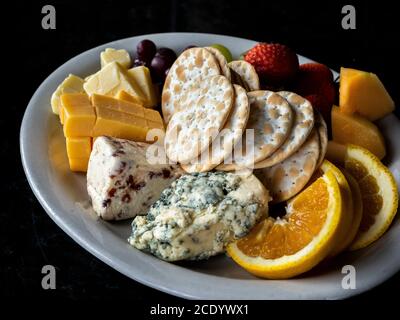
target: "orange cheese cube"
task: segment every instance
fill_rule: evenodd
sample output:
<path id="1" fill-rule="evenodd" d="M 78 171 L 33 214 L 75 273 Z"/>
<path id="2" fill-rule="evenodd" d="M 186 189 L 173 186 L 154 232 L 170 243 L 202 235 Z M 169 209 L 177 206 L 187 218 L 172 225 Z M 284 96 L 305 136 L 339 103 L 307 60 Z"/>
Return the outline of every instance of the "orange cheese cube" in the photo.
<path id="1" fill-rule="evenodd" d="M 89 158 L 69 158 L 69 164 L 71 171 L 80 172 L 86 172 L 88 167 Z"/>
<path id="2" fill-rule="evenodd" d="M 163 129 L 163 121 L 161 116 L 159 112 L 155 110 L 146 108 L 134 103 L 118 99 L 109 96 L 94 94 L 91 98 L 92 103 L 94 107 L 105 108 L 117 111 L 128 113 L 140 118 L 143 118 L 159 124 L 155 127 Z M 154 128 L 154 125 L 149 126 Z"/>
<path id="3" fill-rule="evenodd" d="M 91 136 L 93 127 L 95 123 L 96 115 L 93 107 L 90 103 L 89 97 L 83 93 L 73 93 L 69 94 L 64 94 L 61 96 L 62 110 L 62 114 L 64 134 L 67 137 L 83 137 Z"/>
<path id="4" fill-rule="evenodd" d="M 92 104 L 95 107 L 106 108 L 118 111 L 129 113 L 135 115 L 139 117 L 144 118 L 144 107 L 138 104 L 123 100 L 118 99 L 105 95 L 93 94 L 91 98 Z"/>
<path id="5" fill-rule="evenodd" d="M 93 136 L 95 137 L 103 135 L 126 139 L 137 141 L 146 142 L 146 136 L 148 131 L 154 128 L 163 129 L 163 125 L 158 122 L 151 121 L 144 118 L 135 116 L 135 115 L 106 108 L 96 107 L 96 112 L 97 116 L 95 125 L 93 131 Z"/>
<path id="6" fill-rule="evenodd" d="M 67 152 L 69 158 L 87 158 L 87 160 L 90 156 L 91 151 L 92 147 L 92 138 L 90 137 L 69 137 L 71 138 L 66 138 L 66 142 Z"/>
<path id="7" fill-rule="evenodd" d="M 115 97 L 120 100 L 122 100 L 134 103 L 139 105 L 143 105 L 143 100 L 136 97 L 130 94 L 123 90 L 120 90 Z"/>
<path id="8" fill-rule="evenodd" d="M 93 129 L 93 136 L 95 137 L 104 135 L 113 137 L 133 140 L 138 141 L 145 141 L 148 129 L 146 120 L 143 118 L 136 117 L 130 114 L 121 112 L 106 108 L 100 108 L 96 107 L 96 111 L 97 117 L 95 125 Z"/>

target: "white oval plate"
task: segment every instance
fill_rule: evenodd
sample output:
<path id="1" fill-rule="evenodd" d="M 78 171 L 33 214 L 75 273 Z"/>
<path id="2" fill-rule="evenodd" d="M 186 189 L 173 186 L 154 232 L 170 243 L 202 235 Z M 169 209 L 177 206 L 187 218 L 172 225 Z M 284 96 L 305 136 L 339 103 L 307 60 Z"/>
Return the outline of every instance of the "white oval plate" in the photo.
<path id="1" fill-rule="evenodd" d="M 164 46 L 172 48 L 178 53 L 187 46 L 192 44 L 202 46 L 219 43 L 228 47 L 236 57 L 254 45 L 255 41 L 220 35 L 189 33 L 164 33 L 129 38 L 109 43 L 87 51 L 71 59 L 56 70 L 42 83 L 33 96 L 26 110 L 21 127 L 20 143 L 23 166 L 32 190 L 47 213 L 62 229 L 84 248 L 115 269 L 129 277 L 144 284 L 162 291 L 185 298 L 204 299 L 334 299 L 343 298 L 363 292 L 381 283 L 400 269 L 400 225 L 398 217 L 387 233 L 377 243 L 357 252 L 344 254 L 329 265 L 319 267 L 311 272 L 291 280 L 263 280 L 252 276 L 224 255 L 214 257 L 207 261 L 174 264 L 165 262 L 131 247 L 126 240 L 130 233 L 130 222 L 110 223 L 99 220 L 89 209 L 85 175 L 73 173 L 69 170 L 62 129 L 57 116 L 51 113 L 50 98 L 52 93 L 63 79 L 70 73 L 83 77 L 93 73 L 100 68 L 99 53 L 107 47 L 124 48 L 133 53 L 137 43 L 145 38 L 153 40 L 159 47 Z M 399 184 L 400 178 L 400 128 L 399 121 L 393 114 L 381 120 L 381 126 L 388 143 L 389 157 L 388 163 Z M 352 264 L 356 269 L 356 289 L 343 289 L 341 284 L 344 276 L 341 271 L 345 264 Z M 311 60 L 300 57 L 300 64 Z"/>

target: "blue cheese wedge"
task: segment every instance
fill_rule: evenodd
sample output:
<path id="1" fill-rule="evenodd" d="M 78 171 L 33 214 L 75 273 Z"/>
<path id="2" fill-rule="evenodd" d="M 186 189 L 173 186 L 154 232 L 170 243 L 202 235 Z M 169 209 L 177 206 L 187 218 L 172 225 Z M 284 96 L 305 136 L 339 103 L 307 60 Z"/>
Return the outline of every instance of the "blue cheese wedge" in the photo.
<path id="1" fill-rule="evenodd" d="M 269 193 L 256 177 L 251 174 L 241 174 L 221 172 L 208 172 L 181 176 L 168 188 L 163 191 L 159 200 L 153 204 L 145 216 L 137 216 L 132 223 L 132 234 L 128 240 L 131 245 L 138 249 L 148 252 L 166 261 L 206 259 L 224 251 L 227 244 L 234 240 L 245 236 L 258 221 L 268 215 L 268 209 Z"/>
<path id="2" fill-rule="evenodd" d="M 163 190 L 168 186 L 184 172 L 178 165 L 158 164 L 150 164 L 146 158 L 146 152 L 149 144 L 102 136 L 96 139 L 90 156 L 87 173 L 87 188 L 92 204 L 93 208 L 97 215 L 106 220 L 120 220 L 134 217 L 139 214 L 145 214 L 153 203 L 159 198 Z"/>

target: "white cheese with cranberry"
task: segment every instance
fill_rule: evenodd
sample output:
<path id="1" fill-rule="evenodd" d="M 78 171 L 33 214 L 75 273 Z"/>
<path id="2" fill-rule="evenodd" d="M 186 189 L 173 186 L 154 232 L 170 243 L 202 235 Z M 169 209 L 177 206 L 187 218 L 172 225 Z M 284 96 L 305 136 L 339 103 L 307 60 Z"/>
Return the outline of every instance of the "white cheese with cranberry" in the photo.
<path id="1" fill-rule="evenodd" d="M 227 244 L 234 240 L 245 236 L 258 221 L 268 215 L 268 209 L 269 193 L 254 175 L 241 175 L 233 173 L 219 172 L 209 172 L 182 176 L 171 184 L 171 186 L 163 191 L 159 200 L 153 204 L 145 216 L 137 216 L 132 223 L 132 233 L 128 241 L 135 248 L 149 252 L 164 260 L 173 261 L 188 259 L 206 259 L 224 251 Z"/>
<path id="2" fill-rule="evenodd" d="M 95 212 L 101 217 L 106 220 L 120 220 L 135 217 L 136 215 L 145 214 L 150 207 L 160 196 L 162 191 L 184 172 L 177 165 L 151 164 L 146 160 L 146 151 L 149 146 L 149 144 L 120 139 L 112 138 L 103 136 L 96 139 L 89 160 L 87 175 L 87 189 Z"/>

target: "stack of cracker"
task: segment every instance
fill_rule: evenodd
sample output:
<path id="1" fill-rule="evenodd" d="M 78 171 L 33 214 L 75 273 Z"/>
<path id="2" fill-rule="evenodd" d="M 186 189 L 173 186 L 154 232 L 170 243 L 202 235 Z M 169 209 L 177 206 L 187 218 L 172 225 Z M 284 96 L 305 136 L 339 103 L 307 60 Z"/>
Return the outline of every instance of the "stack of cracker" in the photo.
<path id="1" fill-rule="evenodd" d="M 253 66 L 245 61 L 233 61 L 228 64 L 224 56 L 216 48 L 193 48 L 186 50 L 180 55 L 171 68 L 166 79 L 162 95 L 162 109 L 167 128 L 164 143 L 167 156 L 172 160 L 180 163 L 183 169 L 188 173 L 209 171 L 214 169 L 225 171 L 255 169 L 254 172 L 270 191 L 274 202 L 282 202 L 292 197 L 303 189 L 324 158 L 327 145 L 327 130 L 325 122 L 319 114 L 314 112 L 311 104 L 304 98 L 292 92 L 285 91 L 275 92 L 260 89 L 259 78 Z M 251 149 L 247 141 L 252 141 Z"/>

